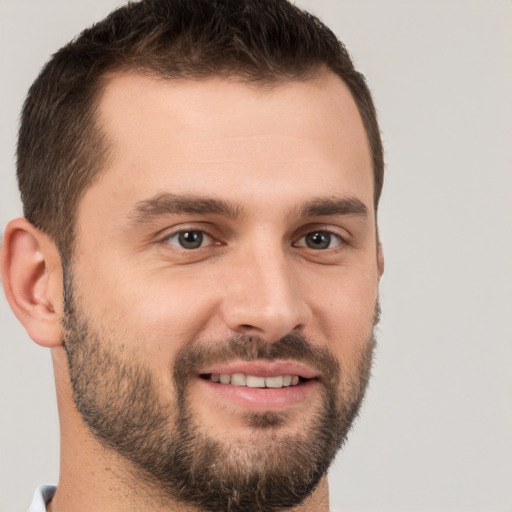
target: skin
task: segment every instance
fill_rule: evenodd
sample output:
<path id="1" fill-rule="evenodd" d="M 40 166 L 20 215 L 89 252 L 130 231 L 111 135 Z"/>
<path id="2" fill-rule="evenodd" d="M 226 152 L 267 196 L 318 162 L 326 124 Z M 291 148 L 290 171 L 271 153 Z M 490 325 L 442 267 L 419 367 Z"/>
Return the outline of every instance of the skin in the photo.
<path id="1" fill-rule="evenodd" d="M 253 335 L 270 342 L 295 331 L 331 351 L 349 379 L 357 375 L 356 361 L 371 334 L 383 260 L 376 233 L 371 155 L 361 119 L 347 87 L 334 75 L 325 71 L 312 80 L 259 87 L 225 79 L 167 81 L 133 74 L 110 75 L 100 103 L 101 124 L 112 147 L 108 167 L 87 190 L 79 203 L 77 244 L 73 260 L 74 280 L 83 312 L 97 331 L 107 334 L 118 352 L 138 360 L 152 371 L 161 400 L 170 401 L 175 397 L 170 369 L 179 350 L 196 340 L 223 340 L 235 334 Z M 61 474 L 58 490 L 50 506 L 51 511 L 194 510 L 132 483 L 130 462 L 100 444 L 91 434 L 74 406 L 62 337 L 62 267 L 58 252 L 50 239 L 20 218 L 6 228 L 2 258 L 3 281 L 10 304 L 36 343 L 52 348 L 61 426 Z M 247 422 L 247 410 L 266 411 L 260 401 L 254 406 L 214 394 L 198 380 L 190 384 L 190 401 L 196 421 L 214 438 L 227 443 L 261 436 L 263 443 L 268 433 L 259 433 Z M 165 212 L 150 216 L 140 205 L 163 194 L 219 200 L 229 203 L 236 214 Z M 318 384 L 299 399 L 270 408 L 286 413 L 286 421 L 274 430 L 274 439 L 299 433 L 310 422 L 322 389 Z M 318 199 L 339 202 L 355 199 L 367 212 L 308 214 L 303 206 Z M 307 501 L 295 510 L 328 511 L 328 489 L 325 477 Z M 176 234 L 183 229 L 207 232 L 204 246 L 194 251 L 179 247 Z M 331 246 L 321 250 L 308 248 L 304 236 L 318 230 L 331 233 Z"/>

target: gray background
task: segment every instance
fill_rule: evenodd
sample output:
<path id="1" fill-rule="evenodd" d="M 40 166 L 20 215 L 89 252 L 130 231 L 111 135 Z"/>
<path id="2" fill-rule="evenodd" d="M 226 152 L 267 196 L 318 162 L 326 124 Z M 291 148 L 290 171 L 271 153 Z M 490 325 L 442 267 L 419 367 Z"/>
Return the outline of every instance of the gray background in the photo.
<path id="1" fill-rule="evenodd" d="M 348 442 L 331 473 L 332 507 L 344 511 L 445 512 L 512 512 L 512 195 L 512 2 L 508 0 L 349 0 L 298 1 L 320 16 L 340 35 L 371 84 L 379 111 L 387 157 L 387 176 L 380 216 L 381 235 L 387 258 L 381 293 L 383 312 L 374 378 L 365 406 Z M 50 354 L 30 341 L 1 297 L 0 302 L 0 512 L 26 511 L 36 484 L 58 480 L 58 428 Z M 0 227 L 21 212 L 15 184 L 13 158 L 17 119 L 26 90 L 50 54 L 92 21 L 99 19 L 121 1 L 105 0 L 0 0 Z"/>

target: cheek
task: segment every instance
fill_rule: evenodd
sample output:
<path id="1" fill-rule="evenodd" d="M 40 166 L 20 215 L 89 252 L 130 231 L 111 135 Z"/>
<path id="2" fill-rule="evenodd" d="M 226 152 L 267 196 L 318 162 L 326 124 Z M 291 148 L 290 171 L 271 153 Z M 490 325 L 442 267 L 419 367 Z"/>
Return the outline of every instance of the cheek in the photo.
<path id="1" fill-rule="evenodd" d="M 94 315 L 105 326 L 117 327 L 126 334 L 125 343 L 134 345 L 141 355 L 145 354 L 149 359 L 157 353 L 165 359 L 162 363 L 168 365 L 178 350 L 201 335 L 215 309 L 215 298 L 212 291 L 205 287 L 199 287 L 189 279 L 183 279 L 176 275 L 167 276 L 163 274 L 143 275 L 138 279 L 132 278 L 109 280 L 110 285 L 95 297 L 100 298 L 96 304 L 88 303 Z"/>
<path id="2" fill-rule="evenodd" d="M 321 280 L 317 280 L 315 286 L 310 288 L 311 306 L 313 314 L 314 330 L 319 333 L 327 342 L 341 361 L 347 362 L 357 357 L 372 335 L 374 324 L 378 292 L 378 278 L 377 271 L 361 268 L 356 270 L 340 271 Z"/>

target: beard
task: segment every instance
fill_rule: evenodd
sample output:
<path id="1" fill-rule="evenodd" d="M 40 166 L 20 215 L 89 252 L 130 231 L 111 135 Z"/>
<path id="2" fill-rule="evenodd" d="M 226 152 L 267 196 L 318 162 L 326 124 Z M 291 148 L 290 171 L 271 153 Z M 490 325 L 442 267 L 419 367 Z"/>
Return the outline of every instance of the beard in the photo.
<path id="1" fill-rule="evenodd" d="M 375 342 L 373 333 L 363 341 L 357 363 L 351 372 L 346 372 L 328 348 L 315 346 L 302 335 L 292 334 L 272 343 L 256 338 L 241 335 L 218 341 L 193 340 L 178 352 L 172 368 L 174 390 L 173 397 L 163 398 L 152 370 L 121 345 L 111 342 L 117 339 L 111 326 L 101 330 L 93 329 L 73 294 L 70 276 L 65 281 L 64 342 L 75 404 L 89 430 L 102 445 L 113 450 L 131 462 L 135 479 L 148 485 L 170 499 L 194 506 L 201 510 L 215 512 L 246 512 L 287 510 L 303 502 L 314 490 L 334 459 L 358 413 L 369 379 Z M 246 361 L 286 359 L 306 363 L 319 371 L 322 388 L 322 401 L 295 423 L 300 424 L 299 433 L 288 434 L 280 431 L 290 418 L 290 412 L 247 413 L 243 418 L 253 431 L 250 440 L 233 437 L 226 442 L 212 437 L 195 417 L 190 397 L 190 383 L 204 366 L 236 360 Z M 377 304 L 374 325 L 379 321 Z"/>

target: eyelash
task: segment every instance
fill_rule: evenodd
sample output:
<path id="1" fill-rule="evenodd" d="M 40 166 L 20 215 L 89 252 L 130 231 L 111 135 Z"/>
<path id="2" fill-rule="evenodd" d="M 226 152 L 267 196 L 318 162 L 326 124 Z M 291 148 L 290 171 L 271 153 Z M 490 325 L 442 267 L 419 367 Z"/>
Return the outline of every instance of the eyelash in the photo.
<path id="1" fill-rule="evenodd" d="M 208 245 L 221 245 L 220 242 L 215 241 L 215 238 L 210 234 L 203 228 L 191 228 L 187 229 L 182 229 L 178 231 L 172 233 L 166 236 L 161 243 L 174 245 L 180 249 L 187 251 L 192 251 L 201 249 L 207 246 L 203 245 L 204 238 L 209 240 Z M 185 247 L 179 243 L 179 238 L 183 237 L 188 234 L 200 235 L 200 241 L 201 245 L 198 247 Z M 173 243 L 171 239 L 177 238 L 177 243 Z M 182 242 L 187 243 L 185 240 L 181 240 Z M 193 240 L 189 243 L 193 244 Z"/>
<path id="2" fill-rule="evenodd" d="M 193 227 L 186 229 L 181 229 L 169 234 L 160 241 L 164 244 L 169 244 L 185 251 L 196 251 L 212 245 L 222 245 L 222 243 L 216 240 L 215 237 L 203 228 Z M 317 252 L 321 252 L 331 250 L 338 250 L 347 244 L 346 239 L 340 235 L 328 229 L 317 228 L 309 230 L 299 237 L 296 242 L 291 243 L 293 247 L 302 247 Z M 316 237 L 320 245 L 327 243 L 328 247 L 313 247 L 308 244 L 308 236 L 316 243 L 313 237 Z M 183 239 L 187 234 L 192 234 L 196 236 L 196 240 L 187 241 Z M 199 234 L 199 247 L 185 247 L 184 244 L 189 243 L 193 246 L 196 241 Z M 204 246 L 205 238 L 207 243 Z M 175 242 L 171 241 L 175 238 Z M 334 242 L 335 245 L 330 245 Z"/>
<path id="3" fill-rule="evenodd" d="M 328 230 L 317 229 L 317 230 L 308 231 L 308 232 L 301 236 L 297 242 L 293 244 L 296 247 L 305 247 L 315 251 L 334 249 L 344 245 L 345 243 L 344 239 L 339 235 Z M 307 236 L 315 237 L 313 236 L 327 237 L 328 241 L 329 247 L 312 247 L 307 245 Z M 330 246 L 333 239 L 336 241 L 336 245 L 332 247 Z M 303 240 L 304 238 L 304 243 L 299 243 Z M 321 238 L 319 242 L 322 242 Z"/>

